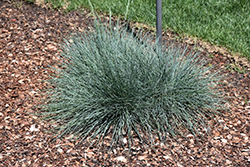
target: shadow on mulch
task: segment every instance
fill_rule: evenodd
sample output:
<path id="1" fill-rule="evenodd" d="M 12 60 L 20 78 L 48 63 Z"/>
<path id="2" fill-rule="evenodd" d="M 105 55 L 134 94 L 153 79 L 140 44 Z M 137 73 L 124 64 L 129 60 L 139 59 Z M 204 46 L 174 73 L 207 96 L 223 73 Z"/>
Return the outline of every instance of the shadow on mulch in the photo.
<path id="1" fill-rule="evenodd" d="M 28 114 L 36 112 L 35 106 L 41 102 L 41 91 L 47 84 L 40 81 L 48 79 L 48 75 L 53 72 L 46 67 L 55 63 L 57 53 L 59 54 L 57 46 L 59 36 L 67 34 L 69 30 L 75 30 L 79 31 L 88 30 L 87 20 L 92 21 L 87 17 L 88 11 L 81 13 L 76 11 L 65 14 L 55 11 L 45 9 L 22 1 L 9 3 L 8 1 L 0 1 L 0 95 L 0 166 L 115 166 L 250 166 L 250 142 L 249 138 L 250 134 L 250 91 L 250 73 L 240 74 L 234 71 L 225 70 L 223 73 L 227 76 L 224 82 L 228 84 L 227 91 L 228 95 L 233 97 L 229 105 L 232 112 L 230 117 L 223 117 L 219 118 L 220 125 L 211 119 L 211 136 L 205 135 L 205 139 L 198 139 L 202 145 L 197 144 L 192 135 L 188 135 L 190 141 L 180 138 L 177 142 L 169 140 L 166 145 L 156 144 L 156 153 L 148 148 L 144 149 L 139 143 L 133 147 L 131 153 L 127 155 L 127 150 L 119 147 L 111 151 L 104 149 L 99 151 L 94 147 L 88 148 L 83 145 L 76 146 L 75 143 L 67 139 L 59 139 L 50 144 L 51 136 L 45 132 L 51 128 L 53 124 L 40 123 L 37 117 Z M 210 53 L 202 50 L 201 55 L 210 59 L 211 63 L 226 68 L 230 60 L 219 53 L 213 54 L 213 58 L 209 58 Z M 164 42 L 168 42 L 170 37 L 164 36 Z"/>

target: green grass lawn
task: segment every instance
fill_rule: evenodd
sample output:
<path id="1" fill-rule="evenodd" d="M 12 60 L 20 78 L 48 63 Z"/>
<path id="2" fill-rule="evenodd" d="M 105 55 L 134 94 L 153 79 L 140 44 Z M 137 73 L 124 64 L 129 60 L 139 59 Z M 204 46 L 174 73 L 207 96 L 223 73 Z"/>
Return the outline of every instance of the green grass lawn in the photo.
<path id="1" fill-rule="evenodd" d="M 241 53 L 242 56 L 247 57 L 250 62 L 250 0 L 162 0 L 163 25 L 164 29 L 170 29 L 180 34 L 200 38 L 213 44 L 220 46 L 225 46 L 233 52 Z M 150 26 L 155 26 L 156 18 L 156 0 L 91 0 L 95 10 L 100 11 L 109 12 L 110 7 L 111 8 L 113 15 L 119 15 L 124 16 L 128 2 L 130 2 L 128 17 L 134 21 L 145 23 Z M 71 3 L 68 4 L 68 10 L 74 10 L 80 7 L 86 8 L 90 8 L 88 0 L 67 0 Z M 51 2 L 55 8 L 59 8 L 66 4 L 61 0 L 44 0 Z"/>

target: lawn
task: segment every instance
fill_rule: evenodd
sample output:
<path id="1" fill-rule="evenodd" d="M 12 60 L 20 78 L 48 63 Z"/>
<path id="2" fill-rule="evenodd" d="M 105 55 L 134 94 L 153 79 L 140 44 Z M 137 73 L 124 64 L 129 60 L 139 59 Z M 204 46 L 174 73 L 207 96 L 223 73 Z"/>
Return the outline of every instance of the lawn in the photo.
<path id="1" fill-rule="evenodd" d="M 240 53 L 240 55 L 246 57 L 250 62 L 250 2 L 247 0 L 173 0 L 163 0 L 162 4 L 163 22 L 163 26 L 164 30 L 170 29 L 171 30 L 185 36 L 197 37 L 218 46 L 222 46 L 227 48 L 234 53 Z M 128 2 L 129 4 L 128 18 L 134 21 L 144 23 L 152 27 L 155 27 L 156 13 L 156 4 L 155 0 L 128 0 L 124 1 L 118 0 L 91 0 L 95 10 L 108 12 L 111 7 L 113 15 L 119 15 L 124 17 Z M 68 0 L 70 3 L 60 0 L 44 0 L 48 2 L 51 2 L 54 8 L 60 8 L 66 5 L 68 11 L 74 10 L 80 8 L 86 8 L 91 9 L 88 0 Z"/>

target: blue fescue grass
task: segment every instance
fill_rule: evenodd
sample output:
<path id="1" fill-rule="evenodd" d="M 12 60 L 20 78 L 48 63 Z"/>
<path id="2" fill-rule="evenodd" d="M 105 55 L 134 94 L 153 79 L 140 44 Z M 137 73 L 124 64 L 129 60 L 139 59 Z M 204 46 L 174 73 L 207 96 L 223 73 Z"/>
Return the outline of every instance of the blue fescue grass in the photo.
<path id="1" fill-rule="evenodd" d="M 99 22 L 95 21 L 94 31 L 82 33 L 65 37 L 60 45 L 62 50 L 58 64 L 62 65 L 62 68 L 56 68 L 56 74 L 49 82 L 52 88 L 46 91 L 47 99 L 41 113 L 44 119 L 56 122 L 60 125 L 57 129 L 57 137 L 67 136 L 73 134 L 75 139 L 79 139 L 82 141 L 90 141 L 97 137 L 97 143 L 107 135 L 112 134 L 111 147 L 116 145 L 124 136 L 125 131 L 130 147 L 133 143 L 133 137 L 138 137 L 143 143 L 150 144 L 154 143 L 154 133 L 163 141 L 168 136 L 176 137 L 184 134 L 185 129 L 195 135 L 199 135 L 200 129 L 208 127 L 207 119 L 212 118 L 219 114 L 223 106 L 224 101 L 222 92 L 218 85 L 221 78 L 219 73 L 211 73 L 212 66 L 205 67 L 207 61 L 200 58 L 198 54 L 193 53 L 174 44 L 171 46 L 160 47 L 152 42 L 154 40 L 150 36 L 141 34 L 136 38 L 124 29 L 117 26 L 115 29 L 110 27 L 108 28 Z"/>

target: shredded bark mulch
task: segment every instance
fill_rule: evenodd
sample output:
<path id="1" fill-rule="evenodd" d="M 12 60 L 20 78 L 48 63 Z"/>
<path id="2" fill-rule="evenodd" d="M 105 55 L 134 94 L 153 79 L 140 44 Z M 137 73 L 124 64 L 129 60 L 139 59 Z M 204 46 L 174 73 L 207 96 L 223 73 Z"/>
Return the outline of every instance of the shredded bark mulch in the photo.
<path id="1" fill-rule="evenodd" d="M 193 135 L 187 134 L 188 140 L 179 137 L 178 141 L 168 139 L 165 145 L 159 142 L 155 146 L 155 152 L 149 148 L 144 148 L 138 143 L 134 146 L 128 155 L 128 148 L 118 147 L 110 151 L 108 148 L 108 142 L 104 148 L 98 151 L 98 148 L 94 147 L 89 148 L 83 144 L 79 145 L 67 138 L 63 139 L 58 139 L 53 143 L 49 142 L 52 138 L 50 133 L 45 133 L 54 126 L 53 124 L 41 123 L 37 117 L 30 114 L 37 112 L 36 106 L 41 103 L 41 90 L 47 85 L 41 80 L 46 80 L 53 71 L 48 70 L 48 65 L 53 65 L 59 50 L 57 45 L 59 37 L 68 33 L 68 30 L 75 30 L 79 31 L 88 30 L 87 19 L 89 21 L 88 12 L 84 11 L 81 13 L 76 11 L 64 14 L 21 1 L 12 2 L 4 1 L 0 1 L 0 96 L 0 166 L 6 167 L 9 166 L 65 166 L 174 166 L 250 166 L 250 100 L 250 72 L 240 73 L 229 68 L 223 72 L 227 76 L 224 81 L 228 86 L 226 91 L 228 95 L 232 96 L 230 103 L 226 104 L 230 107 L 231 113 L 226 117 L 218 117 L 220 123 L 210 119 L 211 128 L 211 135 L 204 135 L 204 138 L 198 138 L 199 143 L 195 140 Z M 231 60 L 219 53 L 209 53 L 205 50 L 201 50 L 201 55 L 210 59 L 212 64 L 225 68 L 231 63 Z M 163 36 L 166 41 L 168 36 Z"/>

